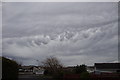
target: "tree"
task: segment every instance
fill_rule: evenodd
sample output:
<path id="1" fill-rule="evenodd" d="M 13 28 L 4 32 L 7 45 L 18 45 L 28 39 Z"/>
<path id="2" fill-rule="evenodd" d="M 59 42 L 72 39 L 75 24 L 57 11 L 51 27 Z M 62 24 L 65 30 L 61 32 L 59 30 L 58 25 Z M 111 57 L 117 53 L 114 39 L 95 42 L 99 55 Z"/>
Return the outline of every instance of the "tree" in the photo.
<path id="1" fill-rule="evenodd" d="M 51 56 L 47 58 L 42 62 L 43 66 L 48 74 L 53 74 L 54 75 L 55 74 L 59 74 L 61 72 L 63 65 L 61 63 L 56 57 Z"/>
<path id="2" fill-rule="evenodd" d="M 2 57 L 2 80 L 17 80 L 18 78 L 18 65 L 16 61 L 11 60 L 4 57 Z"/>
<path id="3" fill-rule="evenodd" d="M 84 72 L 87 72 L 86 67 L 87 66 L 83 64 L 79 66 L 78 65 L 76 66 L 75 71 L 77 74 L 80 74 Z"/>

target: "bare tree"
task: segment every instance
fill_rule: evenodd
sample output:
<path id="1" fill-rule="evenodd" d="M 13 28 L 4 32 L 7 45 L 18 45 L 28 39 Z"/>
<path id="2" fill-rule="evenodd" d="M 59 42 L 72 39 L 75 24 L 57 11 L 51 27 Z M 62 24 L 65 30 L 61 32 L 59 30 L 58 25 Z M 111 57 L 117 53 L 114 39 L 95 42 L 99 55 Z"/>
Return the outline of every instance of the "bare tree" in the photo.
<path id="1" fill-rule="evenodd" d="M 44 68 L 49 71 L 53 73 L 54 74 L 59 73 L 61 70 L 63 66 L 61 63 L 56 57 L 51 56 L 47 58 L 42 62 Z"/>

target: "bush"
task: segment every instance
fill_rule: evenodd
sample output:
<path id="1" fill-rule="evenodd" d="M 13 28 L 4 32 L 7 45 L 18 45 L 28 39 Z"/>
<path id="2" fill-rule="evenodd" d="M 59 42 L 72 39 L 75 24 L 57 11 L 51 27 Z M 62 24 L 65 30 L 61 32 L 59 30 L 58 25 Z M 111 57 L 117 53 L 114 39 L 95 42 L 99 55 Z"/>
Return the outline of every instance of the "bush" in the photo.
<path id="1" fill-rule="evenodd" d="M 2 80 L 17 80 L 18 78 L 18 65 L 15 61 L 8 59 L 4 57 L 2 57 Z"/>
<path id="2" fill-rule="evenodd" d="M 81 77 L 80 75 L 81 80 L 88 80 L 89 78 L 89 73 L 88 72 L 85 72 L 81 73 Z"/>
<path id="3" fill-rule="evenodd" d="M 77 65 L 75 68 L 75 72 L 76 74 L 80 74 L 84 72 L 87 72 L 86 65 L 82 64 L 83 65 Z"/>

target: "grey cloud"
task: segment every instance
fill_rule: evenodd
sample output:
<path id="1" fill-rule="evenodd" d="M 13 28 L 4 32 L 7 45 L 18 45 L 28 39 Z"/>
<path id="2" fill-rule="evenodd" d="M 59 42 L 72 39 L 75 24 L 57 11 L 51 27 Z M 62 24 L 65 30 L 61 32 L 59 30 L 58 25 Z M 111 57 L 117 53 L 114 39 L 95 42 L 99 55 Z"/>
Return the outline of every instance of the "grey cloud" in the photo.
<path id="1" fill-rule="evenodd" d="M 88 56 L 88 58 L 92 56 L 99 56 L 97 55 L 108 57 L 114 56 L 114 59 L 117 55 L 117 39 L 118 37 L 114 34 L 113 34 L 117 30 L 116 28 L 112 28 L 107 27 L 107 30 L 101 30 L 101 28 L 92 28 L 85 31 L 77 32 L 64 32 L 60 34 L 55 36 L 53 40 L 49 35 L 45 36 L 45 35 L 32 36 L 28 37 L 14 38 L 7 38 L 3 39 L 3 52 L 5 56 L 8 55 L 12 56 L 16 56 L 19 57 L 19 56 L 28 58 L 37 58 L 37 60 L 40 56 L 40 59 L 43 59 L 43 56 L 49 55 L 49 56 L 51 55 L 67 57 L 71 56 L 79 56 L 79 57 L 83 56 Z M 111 38 L 105 37 L 108 36 L 111 35 L 113 36 Z M 86 34 L 89 36 L 87 37 L 83 36 Z M 111 29 L 112 29 L 113 33 L 110 33 Z M 109 31 L 108 32 L 108 33 L 105 32 Z M 83 59 L 87 59 L 87 57 L 86 58 Z M 117 26 L 112 26 L 115 27 Z M 103 35 L 105 36 L 100 36 Z M 117 32 L 116 33 L 117 35 Z"/>
<path id="2" fill-rule="evenodd" d="M 44 33 L 45 34 L 50 34 L 51 32 L 60 32 L 64 30 L 69 30 L 67 29 L 73 30 L 77 28 L 77 30 L 81 30 L 82 29 L 91 27 L 95 26 L 95 27 L 99 25 L 100 26 L 104 25 L 104 23 L 107 24 L 113 22 L 115 21 L 113 20 L 117 20 L 117 3 L 27 3 L 23 2 L 25 3 L 4 3 L 3 6 L 3 37 L 15 37 L 19 36 L 36 35 Z M 5 27 L 8 26 L 10 27 Z M 105 23 L 106 22 L 108 23 Z M 55 28 L 55 31 L 54 30 Z M 14 34 L 15 33 L 17 34 Z"/>
<path id="3" fill-rule="evenodd" d="M 19 59 L 19 61 L 23 61 L 23 64 L 37 64 L 35 60 L 37 59 L 41 61 L 48 56 L 52 56 L 50 55 L 56 56 L 63 61 L 65 65 L 74 65 L 84 63 L 88 64 L 92 64 L 95 62 L 105 62 L 117 60 L 117 54 L 118 38 L 118 34 L 117 29 L 118 31 L 117 20 L 118 16 L 117 9 L 117 3 L 4 3 L 3 6 L 3 56 L 6 56 Z"/>

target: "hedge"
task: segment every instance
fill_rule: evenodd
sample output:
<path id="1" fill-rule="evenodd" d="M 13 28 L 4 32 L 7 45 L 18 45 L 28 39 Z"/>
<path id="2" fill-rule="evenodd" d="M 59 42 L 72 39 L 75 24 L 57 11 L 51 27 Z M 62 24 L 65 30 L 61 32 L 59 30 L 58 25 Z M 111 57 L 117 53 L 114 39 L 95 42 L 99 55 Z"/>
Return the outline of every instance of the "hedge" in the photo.
<path id="1" fill-rule="evenodd" d="M 8 59 L 4 57 L 2 57 L 2 80 L 17 80 L 18 78 L 18 65 L 16 61 Z"/>

